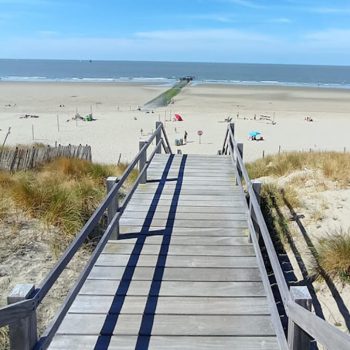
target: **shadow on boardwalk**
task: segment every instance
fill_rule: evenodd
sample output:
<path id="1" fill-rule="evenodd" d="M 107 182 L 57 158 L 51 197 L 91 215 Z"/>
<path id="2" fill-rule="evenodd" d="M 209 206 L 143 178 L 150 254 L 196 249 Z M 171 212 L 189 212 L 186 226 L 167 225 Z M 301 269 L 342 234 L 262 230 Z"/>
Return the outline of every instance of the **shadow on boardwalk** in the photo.
<path id="1" fill-rule="evenodd" d="M 123 235 L 121 239 L 137 238 L 136 242 L 118 287 L 116 291 L 115 296 L 105 320 L 94 348 L 96 350 L 104 350 L 108 349 L 109 345 L 128 291 L 143 247 L 148 236 L 159 235 L 163 237 L 158 255 L 157 261 L 146 302 L 135 348 L 137 350 L 144 350 L 148 349 L 154 321 L 155 313 L 167 258 L 177 208 L 183 180 L 184 172 L 187 156 L 183 155 L 177 179 L 171 179 L 171 181 L 176 181 L 176 185 L 171 204 L 171 207 L 164 230 L 149 231 L 155 212 L 165 185 L 168 181 L 167 177 L 174 158 L 173 154 L 168 160 L 146 216 L 144 223 L 140 232 L 135 234 Z"/>

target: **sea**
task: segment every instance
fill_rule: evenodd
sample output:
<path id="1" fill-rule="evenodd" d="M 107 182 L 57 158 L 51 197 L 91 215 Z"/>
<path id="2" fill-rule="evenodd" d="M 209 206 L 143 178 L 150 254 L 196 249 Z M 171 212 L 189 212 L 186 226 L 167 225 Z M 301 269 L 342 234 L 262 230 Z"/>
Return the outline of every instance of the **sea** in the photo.
<path id="1" fill-rule="evenodd" d="M 0 59 L 0 81 L 31 81 L 35 82 L 56 81 L 89 82 L 146 82 L 160 84 L 171 85 L 178 79 L 185 76 L 194 77 L 193 84 L 216 83 L 246 85 L 307 86 L 325 88 L 341 88 L 350 89 L 350 66 L 329 66 L 276 64 L 214 63 L 174 62 L 112 61 L 78 60 L 35 60 L 13 59 Z"/>

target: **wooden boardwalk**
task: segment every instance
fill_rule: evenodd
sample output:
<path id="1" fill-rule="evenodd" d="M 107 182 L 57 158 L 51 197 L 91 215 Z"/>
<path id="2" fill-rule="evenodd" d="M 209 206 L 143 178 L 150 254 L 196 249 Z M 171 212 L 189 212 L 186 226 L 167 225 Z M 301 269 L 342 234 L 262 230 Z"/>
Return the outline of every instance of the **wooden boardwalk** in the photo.
<path id="1" fill-rule="evenodd" d="M 138 187 L 120 222 L 120 240 L 109 242 L 100 256 L 65 318 L 49 349 L 99 349 L 153 349 L 157 350 L 170 349 L 182 350 L 191 349 L 243 349 L 250 350 L 263 349 L 270 350 L 279 349 L 271 319 L 266 295 L 260 275 L 257 261 L 252 244 L 248 244 L 247 214 L 239 188 L 235 186 L 235 180 L 231 158 L 227 156 L 159 155 L 155 157 L 148 170 L 148 183 Z"/>

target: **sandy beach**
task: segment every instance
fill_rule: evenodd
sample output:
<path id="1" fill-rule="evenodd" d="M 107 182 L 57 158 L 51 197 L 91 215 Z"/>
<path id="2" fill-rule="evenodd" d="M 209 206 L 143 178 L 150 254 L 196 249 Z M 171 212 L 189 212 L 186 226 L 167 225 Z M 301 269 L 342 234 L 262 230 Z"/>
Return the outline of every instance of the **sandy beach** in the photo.
<path id="1" fill-rule="evenodd" d="M 244 160 L 253 160 L 265 155 L 288 150 L 334 150 L 339 151 L 350 150 L 350 141 L 348 134 L 350 123 L 350 109 L 349 90 L 341 89 L 310 88 L 271 86 L 248 86 L 201 84 L 188 86 L 174 99 L 174 103 L 165 108 L 138 111 L 138 108 L 170 87 L 166 85 L 143 83 L 98 83 L 0 82 L 0 140 L 2 144 L 9 127 L 12 129 L 7 141 L 7 145 L 24 144 L 39 142 L 47 144 L 88 144 L 92 146 L 93 160 L 108 163 L 116 162 L 121 154 L 121 161 L 130 161 L 137 152 L 139 140 L 144 139 L 154 130 L 156 121 L 160 120 L 165 123 L 166 129 L 174 150 L 181 149 L 183 153 L 195 153 L 216 154 L 222 143 L 227 124 L 226 118 L 231 117 L 236 126 L 236 136 L 238 141 L 244 143 Z M 96 120 L 91 122 L 77 121 L 72 119 L 77 111 L 83 117 L 91 112 Z M 248 140 L 249 131 L 260 131 L 265 141 L 254 141 Z M 175 148 L 175 139 L 182 139 L 186 130 L 188 134 L 188 141 L 186 145 Z M 174 113 L 180 114 L 184 118 L 184 122 L 174 122 Z M 38 118 L 22 118 L 26 115 L 38 115 Z M 203 131 L 203 135 L 199 141 L 198 130 Z M 312 118 L 312 122 L 305 121 L 306 116 Z M 260 118 L 269 115 L 268 120 Z"/>

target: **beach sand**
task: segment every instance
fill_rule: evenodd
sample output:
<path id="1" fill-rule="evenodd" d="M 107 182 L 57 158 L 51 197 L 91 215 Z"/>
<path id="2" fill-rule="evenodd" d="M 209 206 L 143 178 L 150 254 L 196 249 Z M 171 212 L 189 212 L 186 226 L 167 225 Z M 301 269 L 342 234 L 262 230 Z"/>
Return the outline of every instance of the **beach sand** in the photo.
<path id="1" fill-rule="evenodd" d="M 88 144 L 92 146 L 93 161 L 112 163 L 116 162 L 121 154 L 121 161 L 131 161 L 138 149 L 138 141 L 146 138 L 154 130 L 156 120 L 164 122 L 173 150 L 181 149 L 183 153 L 192 153 L 215 154 L 221 148 L 227 124 L 224 119 L 231 116 L 235 126 L 237 140 L 244 143 L 244 157 L 247 161 L 260 158 L 264 151 L 265 155 L 288 150 L 334 150 L 339 151 L 350 150 L 349 130 L 350 126 L 350 90 L 337 89 L 265 86 L 246 86 L 202 84 L 185 87 L 169 107 L 140 112 L 136 109 L 170 87 L 163 85 L 143 83 L 75 83 L 57 82 L 53 83 L 11 82 L 0 82 L 0 140 L 2 144 L 9 126 L 11 131 L 7 144 L 11 145 L 38 142 L 49 144 Z M 72 120 L 77 110 L 83 117 L 92 111 L 96 120 L 91 122 L 76 121 Z M 260 131 L 265 141 L 250 141 L 247 134 L 251 131 Z M 182 139 L 186 130 L 188 134 L 188 141 L 186 145 L 175 148 L 175 139 Z M 184 122 L 173 122 L 175 112 L 183 116 Z M 38 115 L 39 118 L 21 119 L 25 114 Z M 271 116 L 270 120 L 260 120 L 261 115 Z M 199 130 L 204 131 L 200 141 L 198 134 Z M 307 116 L 312 118 L 313 122 L 304 121 Z"/>
<path id="2" fill-rule="evenodd" d="M 244 159 L 248 161 L 261 157 L 264 151 L 266 155 L 288 150 L 332 150 L 339 151 L 350 150 L 350 90 L 314 88 L 262 86 L 198 85 L 186 87 L 170 106 L 147 111 L 137 109 L 167 89 L 166 85 L 144 84 L 40 83 L 0 82 L 0 142 L 2 143 L 10 126 L 12 131 L 8 138 L 8 145 L 25 144 L 40 142 L 53 145 L 57 142 L 63 144 L 88 144 L 92 146 L 93 161 L 116 163 L 121 153 L 121 161 L 131 161 L 138 149 L 138 141 L 145 138 L 154 130 L 156 121 L 160 120 L 164 123 L 174 151 L 181 149 L 183 153 L 196 153 L 215 154 L 221 148 L 227 125 L 224 118 L 231 117 L 235 125 L 236 140 L 244 143 Z M 337 212 L 337 224 L 343 226 L 346 231 L 349 225 L 348 212 L 350 204 L 350 191 L 323 193 L 324 198 L 310 199 L 303 214 L 311 216 L 315 206 L 317 210 L 319 205 L 326 202 L 329 209 L 329 221 L 323 221 L 322 226 L 334 221 Z M 326 319 L 345 330 L 345 322 L 325 283 L 316 284 L 320 301 L 325 310 Z M 96 120 L 91 122 L 76 121 L 72 120 L 77 110 L 83 116 L 89 114 L 91 109 Z M 7 289 L 10 282 L 29 281 L 26 267 L 16 280 L 6 279 L 2 287 Z M 262 133 L 264 141 L 248 141 L 248 133 L 255 130 Z M 183 138 L 185 130 L 188 134 L 188 143 L 180 147 L 174 147 L 174 140 Z M 349 303 L 350 288 L 346 287 L 340 291 L 345 303 Z M 306 226 L 313 238 L 318 235 L 317 227 Z M 184 122 L 173 122 L 175 112 L 183 117 Z M 270 116 L 276 123 L 260 119 L 261 114 Z M 23 119 L 24 114 L 37 115 L 40 117 Z M 204 131 L 199 143 L 198 129 Z M 306 117 L 311 117 L 313 122 L 304 121 Z M 338 203 L 341 199 L 342 205 L 341 211 Z M 47 312 L 53 314 L 52 306 Z M 47 265 L 45 254 L 42 260 Z M 34 127 L 34 140 L 31 132 Z M 8 271 L 8 276 L 14 275 Z"/>

